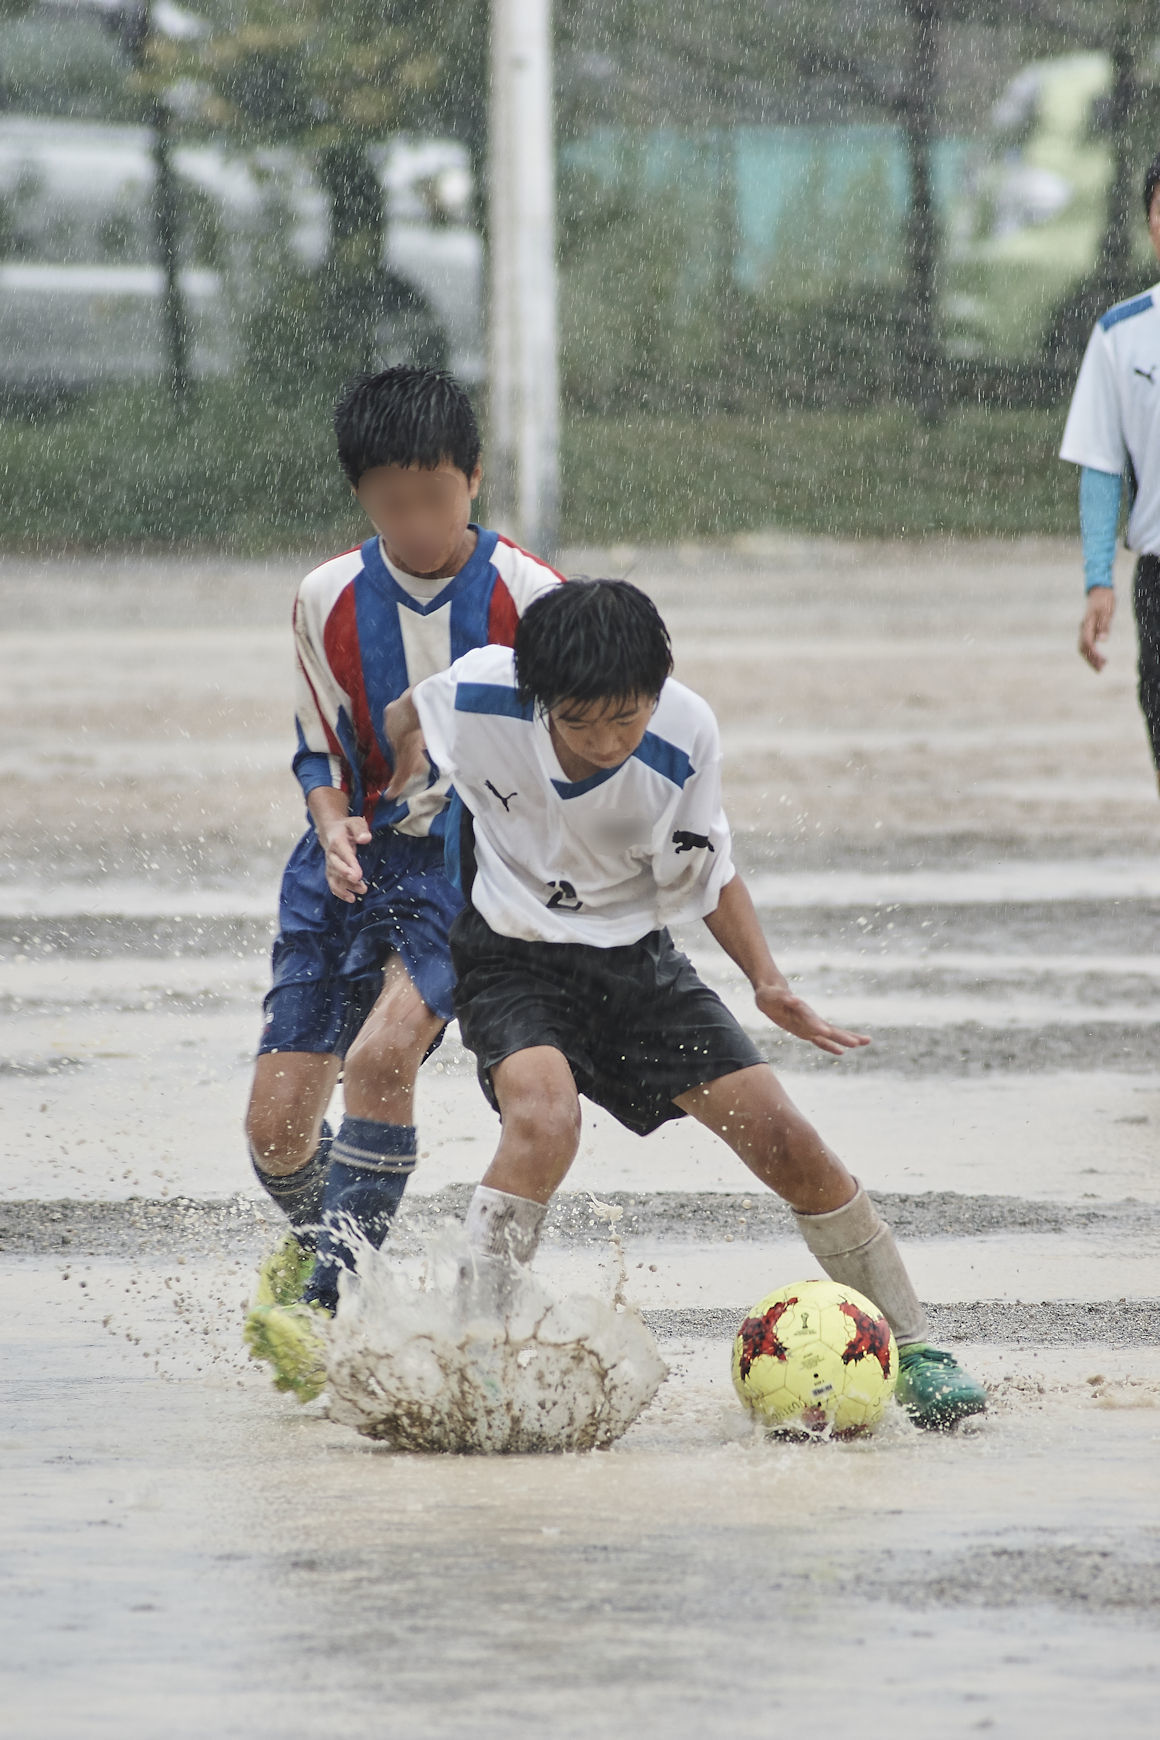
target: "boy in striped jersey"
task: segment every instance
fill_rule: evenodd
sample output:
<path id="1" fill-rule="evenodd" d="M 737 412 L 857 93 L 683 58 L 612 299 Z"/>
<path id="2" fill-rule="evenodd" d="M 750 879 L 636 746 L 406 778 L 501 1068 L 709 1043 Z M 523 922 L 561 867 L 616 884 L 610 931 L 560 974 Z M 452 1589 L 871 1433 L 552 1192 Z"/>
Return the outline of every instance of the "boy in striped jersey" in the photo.
<path id="1" fill-rule="evenodd" d="M 462 902 L 443 872 L 443 837 L 447 782 L 427 768 L 394 797 L 385 795 L 394 767 L 382 724 L 387 704 L 476 646 L 511 643 L 522 609 L 561 578 L 544 563 L 470 520 L 481 478 L 480 439 L 471 406 L 459 383 L 439 371 L 400 366 L 354 384 L 335 409 L 339 461 L 375 532 L 364 544 L 319 566 L 303 580 L 294 607 L 297 689 L 295 767 L 311 820 L 284 870 L 270 990 L 245 1126 L 258 1180 L 291 1221 L 292 1233 L 265 1264 L 245 1332 L 253 1353 L 275 1365 L 278 1385 L 305 1397 L 318 1391 L 298 1301 L 333 1311 L 352 1233 L 381 1244 L 417 1159 L 413 1104 L 416 1073 L 452 1014 L 448 930 Z M 334 1137 L 323 1120 L 341 1073 L 346 1116 Z"/>

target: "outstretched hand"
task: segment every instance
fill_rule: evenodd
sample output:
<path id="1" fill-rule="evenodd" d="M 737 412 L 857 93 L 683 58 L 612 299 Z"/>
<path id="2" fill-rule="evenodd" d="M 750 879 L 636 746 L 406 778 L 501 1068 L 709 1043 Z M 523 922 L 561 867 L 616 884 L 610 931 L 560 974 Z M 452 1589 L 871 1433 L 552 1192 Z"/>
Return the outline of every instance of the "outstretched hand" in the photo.
<path id="1" fill-rule="evenodd" d="M 771 1021 L 794 1036 L 807 1041 L 826 1053 L 837 1056 L 870 1043 L 870 1038 L 835 1027 L 818 1014 L 802 999 L 787 988 L 772 986 L 761 986 L 755 992 L 756 1007 Z"/>

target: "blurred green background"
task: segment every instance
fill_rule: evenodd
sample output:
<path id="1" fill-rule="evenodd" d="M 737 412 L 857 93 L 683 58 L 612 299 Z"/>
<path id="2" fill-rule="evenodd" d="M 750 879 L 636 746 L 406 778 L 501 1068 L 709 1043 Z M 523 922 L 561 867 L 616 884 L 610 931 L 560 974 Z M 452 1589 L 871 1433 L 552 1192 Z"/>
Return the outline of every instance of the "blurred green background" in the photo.
<path id="1" fill-rule="evenodd" d="M 558 0 L 555 26 L 563 450 L 562 541 L 670 540 L 776 529 L 848 536 L 1069 533 L 1075 529 L 1075 475 L 1054 458 L 1075 367 L 1096 314 L 1155 278 L 1137 188 L 1160 141 L 1155 9 L 1129 0 L 1054 6 L 961 0 L 768 1 Z M 192 7 L 0 0 L 0 284 L 2 545 L 10 550 L 206 544 L 244 553 L 291 546 L 326 552 L 362 533 L 331 451 L 330 404 L 352 371 L 409 355 L 461 368 L 486 413 L 483 281 L 487 10 L 477 2 L 214 0 Z M 167 325 L 155 225 L 159 133 L 171 177 L 170 266 L 182 303 Z"/>

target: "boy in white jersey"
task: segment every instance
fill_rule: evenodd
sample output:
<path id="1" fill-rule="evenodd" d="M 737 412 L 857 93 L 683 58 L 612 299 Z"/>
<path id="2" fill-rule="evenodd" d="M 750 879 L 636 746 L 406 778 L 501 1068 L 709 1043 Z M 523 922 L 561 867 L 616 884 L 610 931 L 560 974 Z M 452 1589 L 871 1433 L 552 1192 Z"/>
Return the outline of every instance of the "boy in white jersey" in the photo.
<path id="1" fill-rule="evenodd" d="M 1059 457 L 1080 467 L 1079 499 L 1086 601 L 1079 637 L 1079 653 L 1097 673 L 1106 665 L 1106 645 L 1115 612 L 1114 563 L 1124 475 L 1130 482 L 1126 542 L 1138 555 L 1132 591 L 1138 643 L 1138 697 L 1147 727 L 1154 764 L 1160 779 L 1160 284 L 1111 308 L 1098 320 L 1091 334 L 1067 416 Z M 1160 259 L 1160 155 L 1148 166 L 1143 185 L 1143 206 L 1153 250 Z"/>
<path id="2" fill-rule="evenodd" d="M 721 807 L 719 738 L 713 713 L 702 699 L 673 680 L 669 635 L 650 600 L 627 582 L 574 581 L 532 603 L 516 631 L 515 649 L 479 648 L 393 703 L 386 718 L 400 787 L 429 761 L 453 783 L 465 810 L 462 859 L 469 902 L 452 927 L 456 1014 L 502 1128 L 498 1149 L 468 1212 L 468 1235 L 484 1261 L 531 1260 L 548 1203 L 578 1152 L 581 1092 L 641 1135 L 687 1113 L 721 1135 L 758 1177 L 788 1201 L 811 1250 L 829 1275 L 866 1293 L 888 1317 L 900 1345 L 899 1397 L 920 1426 L 945 1427 L 985 1407 L 985 1392 L 946 1353 L 928 1346 L 926 1320 L 891 1236 L 866 1194 L 790 1101 L 750 1038 L 672 943 L 666 926 L 700 918 L 753 985 L 757 1008 L 778 1025 L 835 1056 L 869 1041 L 830 1024 L 793 993 L 772 959 L 747 891 L 732 863 L 728 824 Z"/>
<path id="3" fill-rule="evenodd" d="M 307 1398 L 321 1383 L 301 1345 L 299 1298 L 333 1310 L 339 1270 L 350 1260 L 345 1226 L 380 1244 L 416 1162 L 413 1093 L 418 1069 L 452 1012 L 448 931 L 462 899 L 444 873 L 443 833 L 447 786 L 427 771 L 388 798 L 385 790 L 393 770 L 382 722 L 387 703 L 471 648 L 494 640 L 510 644 L 520 610 L 560 576 L 535 558 L 471 522 L 471 506 L 481 480 L 479 435 L 470 403 L 460 384 L 439 371 L 403 366 L 357 381 L 335 408 L 339 461 L 375 532 L 361 547 L 331 559 L 305 577 L 296 599 L 293 622 L 298 671 L 294 769 L 306 798 L 310 822 L 284 870 L 272 977 L 247 1119 L 251 1157 L 260 1183 L 289 1216 L 293 1232 L 264 1267 L 245 1331 L 253 1353 L 273 1363 L 279 1385 Z M 346 1117 L 333 1140 L 323 1118 L 343 1068 Z"/>

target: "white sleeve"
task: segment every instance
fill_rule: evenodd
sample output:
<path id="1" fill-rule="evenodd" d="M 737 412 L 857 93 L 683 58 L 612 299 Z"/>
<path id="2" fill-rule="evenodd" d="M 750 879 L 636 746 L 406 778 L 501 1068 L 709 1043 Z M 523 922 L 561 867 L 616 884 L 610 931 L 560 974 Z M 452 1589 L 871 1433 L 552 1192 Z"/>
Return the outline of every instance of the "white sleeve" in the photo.
<path id="1" fill-rule="evenodd" d="M 1127 457 L 1122 425 L 1119 390 L 1114 353 L 1109 337 L 1098 324 L 1092 331 L 1073 394 L 1059 454 L 1064 461 L 1118 475 L 1123 470 Z"/>
<path id="2" fill-rule="evenodd" d="M 293 767 L 305 794 L 322 785 L 349 790 L 352 774 L 339 739 L 339 722 L 343 712 L 349 720 L 352 704 L 327 661 L 324 648 L 325 610 L 330 600 L 322 598 L 304 582 L 294 605 L 293 626 L 296 655 L 295 713 L 298 747 Z"/>
<path id="3" fill-rule="evenodd" d="M 430 676 L 414 688 L 412 696 L 421 723 L 427 754 L 439 774 L 454 779 L 457 769 L 456 745 L 457 721 L 455 702 L 457 685 L 456 665 Z"/>
<path id="4" fill-rule="evenodd" d="M 697 749 L 698 765 L 664 818 L 663 831 L 654 840 L 653 873 L 656 885 L 658 918 L 665 924 L 688 922 L 704 917 L 716 910 L 723 887 L 734 876 L 730 831 L 721 798 L 721 752 L 715 724 L 711 733 L 704 733 Z"/>
<path id="5" fill-rule="evenodd" d="M 501 537 L 496 544 L 492 560 L 499 577 L 508 590 L 517 614 L 521 616 L 534 600 L 564 581 L 564 576 L 539 559 Z"/>

